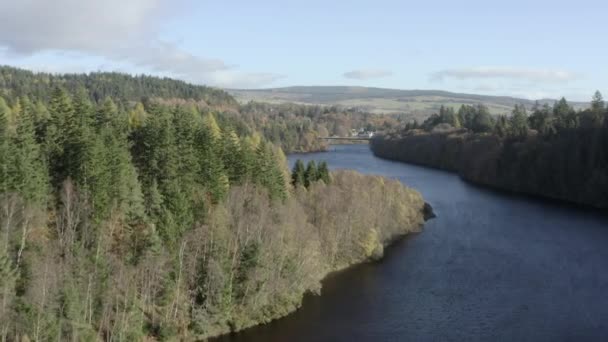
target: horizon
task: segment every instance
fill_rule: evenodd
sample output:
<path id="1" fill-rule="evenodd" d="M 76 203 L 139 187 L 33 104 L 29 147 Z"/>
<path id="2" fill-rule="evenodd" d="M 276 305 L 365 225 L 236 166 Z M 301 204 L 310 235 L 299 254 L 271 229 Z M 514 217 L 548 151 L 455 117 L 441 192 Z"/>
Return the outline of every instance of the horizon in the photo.
<path id="1" fill-rule="evenodd" d="M 229 5 L 188 0 L 137 0 L 124 4 L 115 0 L 85 3 L 72 0 L 61 0 L 50 3 L 39 0 L 31 0 L 18 3 L 0 3 L 0 63 L 39 72 L 72 73 L 116 71 L 133 75 L 142 74 L 179 79 L 191 83 L 227 89 L 263 89 L 302 86 L 354 86 L 406 90 L 414 89 L 521 98 L 529 100 L 566 98 L 576 102 L 588 102 L 595 91 L 608 91 L 608 71 L 601 61 L 608 52 L 608 45 L 596 43 L 608 34 L 608 28 L 594 24 L 601 21 L 607 5 L 598 1 L 585 0 L 574 4 L 563 1 L 536 1 L 532 4 L 519 0 L 504 4 L 488 4 L 478 0 L 470 0 L 458 4 L 442 1 L 431 4 L 404 4 L 394 0 L 342 2 L 328 4 L 318 1 L 286 7 L 274 0 L 269 0 L 253 4 L 238 1 Z"/>
<path id="2" fill-rule="evenodd" d="M 458 92 L 436 88 L 423 89 L 419 88 L 406 89 L 388 88 L 373 86 L 347 85 L 342 84 L 330 85 L 292 85 L 276 87 L 258 88 L 229 88 L 197 83 L 170 76 L 157 75 L 146 73 L 130 73 L 125 71 L 113 70 L 97 70 L 78 72 L 66 72 L 38 70 L 13 66 L 4 64 L 0 67 L 8 67 L 15 68 L 35 73 L 49 74 L 55 76 L 88 74 L 103 73 L 115 73 L 127 75 L 132 77 L 143 76 L 147 76 L 172 79 L 182 81 L 197 86 L 204 86 L 219 89 L 229 93 L 232 91 L 268 91 L 295 88 L 351 88 L 372 89 L 396 91 L 411 91 L 434 92 L 443 92 L 447 94 L 482 96 L 502 98 L 509 98 L 517 100 L 534 101 L 542 103 L 541 101 L 557 101 L 562 98 L 535 98 L 533 99 L 501 94 L 486 94 L 467 92 Z M 565 98 L 569 103 L 580 104 L 590 103 L 590 100 L 574 100 Z M 313 104 L 304 104 L 308 106 Z"/>

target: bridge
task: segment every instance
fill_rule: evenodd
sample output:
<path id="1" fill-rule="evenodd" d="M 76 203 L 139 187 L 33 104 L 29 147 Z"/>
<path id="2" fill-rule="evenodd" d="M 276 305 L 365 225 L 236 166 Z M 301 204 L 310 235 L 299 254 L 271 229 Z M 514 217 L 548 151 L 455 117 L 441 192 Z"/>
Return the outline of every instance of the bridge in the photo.
<path id="1" fill-rule="evenodd" d="M 333 140 L 352 141 L 368 141 L 372 139 L 368 137 L 320 137 L 317 139 L 330 140 L 330 141 Z"/>

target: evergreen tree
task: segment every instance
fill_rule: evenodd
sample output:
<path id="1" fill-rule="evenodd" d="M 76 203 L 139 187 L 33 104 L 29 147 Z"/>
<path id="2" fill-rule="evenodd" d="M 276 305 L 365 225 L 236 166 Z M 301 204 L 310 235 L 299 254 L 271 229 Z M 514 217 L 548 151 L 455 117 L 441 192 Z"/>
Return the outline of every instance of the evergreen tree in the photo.
<path id="1" fill-rule="evenodd" d="M 247 158 L 244 153 L 248 152 L 242 148 L 240 139 L 232 129 L 226 129 L 221 135 L 221 142 L 220 140 L 222 157 L 230 183 L 240 183 L 249 173 L 247 162 Z"/>
<path id="2" fill-rule="evenodd" d="M 474 109 L 475 111 L 472 122 L 472 130 L 477 133 L 489 132 L 493 129 L 494 125 L 493 119 L 490 113 L 488 108 L 485 106 L 480 104 Z"/>
<path id="3" fill-rule="evenodd" d="M 550 113 L 547 103 L 542 107 L 537 103 L 534 107 L 532 114 L 528 118 L 530 128 L 538 131 L 539 133 L 544 134 L 546 131 L 546 127 L 549 122 Z"/>
<path id="4" fill-rule="evenodd" d="M 200 157 L 199 162 L 200 182 L 207 190 L 213 203 L 216 203 L 223 199 L 228 192 L 229 184 L 229 179 L 226 173 L 224 164 L 219 152 L 217 142 L 214 138 L 212 132 L 205 125 L 198 130 L 196 139 L 198 152 Z"/>
<path id="5" fill-rule="evenodd" d="M 217 122 L 213 113 L 209 112 L 203 116 L 203 123 L 204 127 L 210 131 L 211 137 L 215 140 L 219 140 L 221 137 L 221 130 Z"/>
<path id="6" fill-rule="evenodd" d="M 89 99 L 89 95 L 85 88 L 80 88 L 76 93 L 73 100 L 73 105 L 76 119 L 78 124 L 82 130 L 88 129 L 93 126 L 94 122 L 94 107 Z"/>
<path id="7" fill-rule="evenodd" d="M 108 134 L 103 132 L 99 133 L 92 132 L 89 136 L 86 142 L 86 147 L 83 154 L 84 161 L 81 167 L 80 177 L 77 181 L 88 198 L 91 206 L 92 219 L 97 224 L 109 216 L 112 200 L 111 193 L 111 189 L 114 185 L 112 182 L 111 167 L 106 142 Z"/>
<path id="8" fill-rule="evenodd" d="M 322 180 L 325 184 L 329 184 L 330 182 L 330 176 L 328 167 L 327 162 L 323 161 L 319 164 L 318 168 L 317 177 L 318 180 Z"/>
<path id="9" fill-rule="evenodd" d="M 2 97 L 0 97 L 0 194 L 7 192 L 10 186 L 13 182 L 11 178 L 11 167 L 13 166 L 12 157 L 9 141 L 9 133 L 8 113 L 10 110 L 4 101 Z"/>
<path id="10" fill-rule="evenodd" d="M 177 175 L 180 179 L 181 188 L 187 190 L 192 190 L 195 185 L 195 180 L 197 176 L 199 164 L 196 148 L 196 135 L 200 125 L 200 115 L 192 108 L 179 107 L 174 110 L 172 126 L 174 129 L 174 136 L 173 140 L 176 145 L 176 149 Z"/>
<path id="11" fill-rule="evenodd" d="M 42 100 L 37 100 L 34 106 L 35 116 L 35 123 L 36 129 L 37 139 L 40 144 L 44 143 L 46 139 L 46 133 L 47 127 L 51 119 L 50 114 L 45 104 Z"/>
<path id="12" fill-rule="evenodd" d="M 285 180 L 282 169 L 277 162 L 277 159 L 271 147 L 263 141 L 258 147 L 256 151 L 256 164 L 253 173 L 254 182 L 268 189 L 271 198 L 279 198 L 284 199 L 286 196 Z"/>
<path id="13" fill-rule="evenodd" d="M 591 106 L 591 110 L 593 123 L 592 124 L 596 127 L 601 127 L 604 117 L 605 109 L 605 103 L 601 94 L 599 91 L 596 91 L 592 99 Z"/>
<path id="14" fill-rule="evenodd" d="M 75 116 L 72 100 L 65 90 L 61 88 L 55 88 L 49 106 L 49 111 L 51 116 L 51 120 L 46 135 L 46 147 L 50 163 L 50 169 L 54 187 L 59 188 L 60 184 L 72 173 L 75 171 L 73 157 L 76 152 L 72 149 L 72 145 L 80 143 L 76 137 L 79 130 L 79 126 Z"/>
<path id="15" fill-rule="evenodd" d="M 510 125 L 509 129 L 510 135 L 514 136 L 519 138 L 527 136 L 528 130 L 528 120 L 525 107 L 522 105 L 516 105 L 512 113 L 510 120 Z"/>
<path id="16" fill-rule="evenodd" d="M 318 179 L 317 173 L 318 173 L 317 167 L 315 162 L 313 161 L 309 161 L 306 168 L 305 175 L 304 184 L 307 188 Z"/>
<path id="17" fill-rule="evenodd" d="M 561 129 L 574 128 L 578 127 L 578 117 L 576 113 L 572 107 L 568 103 L 565 98 L 562 97 L 554 106 L 553 111 L 555 118 L 557 127 Z"/>
<path id="18" fill-rule="evenodd" d="M 500 137 L 506 137 L 509 132 L 509 123 L 506 117 L 502 115 L 497 118 L 497 119 L 494 130 L 494 133 Z"/>
<path id="19" fill-rule="evenodd" d="M 15 125 L 16 122 L 21 114 L 22 109 L 21 104 L 21 102 L 18 97 L 10 110 L 9 121 L 11 124 Z"/>
<path id="20" fill-rule="evenodd" d="M 300 186 L 304 186 L 305 182 L 305 174 L 306 170 L 303 162 L 299 159 L 298 159 L 294 165 L 292 172 L 291 183 L 294 187 Z"/>
<path id="21" fill-rule="evenodd" d="M 13 139 L 14 157 L 14 164 L 12 167 L 15 173 L 13 178 L 15 182 L 12 189 L 16 190 L 28 201 L 39 204 L 44 204 L 48 193 L 48 175 L 46 166 L 43 161 L 40 147 L 36 141 L 35 135 L 34 120 L 33 114 L 29 109 L 22 111 L 17 121 L 16 133 Z"/>
<path id="22" fill-rule="evenodd" d="M 475 116 L 477 111 L 475 107 L 468 105 L 462 105 L 459 110 L 457 116 L 461 126 L 467 129 L 472 130 L 474 129 L 474 122 Z"/>
<path id="23" fill-rule="evenodd" d="M 129 125 L 129 118 L 127 114 L 122 113 L 112 98 L 106 97 L 97 110 L 95 117 L 95 122 L 98 129 L 100 129 L 107 126 L 111 126 L 116 134 L 127 134 Z"/>
<path id="24" fill-rule="evenodd" d="M 138 102 L 133 109 L 129 113 L 129 128 L 131 129 L 138 128 L 143 125 L 146 119 L 147 115 L 144 106 L 141 102 Z"/>
<path id="25" fill-rule="evenodd" d="M 10 109 L 6 104 L 6 103 L 2 97 L 0 97 L 0 139 L 3 139 L 8 133 L 8 117 Z"/>
<path id="26" fill-rule="evenodd" d="M 591 106 L 592 111 L 597 112 L 603 112 L 605 109 L 605 103 L 603 99 L 602 94 L 598 91 L 596 91 L 592 99 Z"/>
<path id="27" fill-rule="evenodd" d="M 125 214 L 127 219 L 132 222 L 143 219 L 144 214 L 143 205 L 143 197 L 136 170 L 132 163 L 128 147 L 128 143 L 125 137 L 116 136 L 109 128 L 103 128 L 100 134 L 105 146 L 105 160 L 108 164 L 109 177 L 111 186 L 108 187 L 109 193 L 109 197 L 112 201 L 114 205 L 121 213 Z"/>

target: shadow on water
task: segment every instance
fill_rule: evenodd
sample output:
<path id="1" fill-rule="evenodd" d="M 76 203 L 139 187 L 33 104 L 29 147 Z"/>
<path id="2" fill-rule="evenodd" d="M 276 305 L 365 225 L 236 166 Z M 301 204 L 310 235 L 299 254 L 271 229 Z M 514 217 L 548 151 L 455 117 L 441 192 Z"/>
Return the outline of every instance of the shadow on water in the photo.
<path id="1" fill-rule="evenodd" d="M 468 184 L 452 173 L 374 158 L 366 145 L 333 145 L 330 152 L 290 156 L 289 161 L 325 160 L 333 168 L 343 168 L 395 178 L 420 191 L 439 217 L 427 222 L 423 232 L 396 242 L 381 262 L 363 264 L 331 275 L 323 283 L 321 296 L 307 295 L 300 310 L 280 320 L 217 339 L 223 341 L 476 341 L 600 341 L 608 337 L 608 217 L 591 210 L 579 208 L 561 203 L 494 191 Z"/>

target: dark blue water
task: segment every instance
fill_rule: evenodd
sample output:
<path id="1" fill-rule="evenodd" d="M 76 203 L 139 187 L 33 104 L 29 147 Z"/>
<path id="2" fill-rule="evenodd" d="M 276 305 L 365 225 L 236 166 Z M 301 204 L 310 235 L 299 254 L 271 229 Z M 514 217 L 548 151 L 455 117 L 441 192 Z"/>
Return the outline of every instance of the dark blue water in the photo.
<path id="1" fill-rule="evenodd" d="M 608 341 L 608 217 L 597 213 L 550 202 L 505 194 L 473 186 L 460 180 L 456 175 L 431 169 L 379 159 L 373 156 L 366 145 L 339 145 L 331 148 L 331 152 L 289 156 L 290 164 L 299 158 L 303 160 L 326 160 L 332 169 L 343 168 L 395 178 L 420 191 L 439 216 L 426 224 L 423 232 L 395 244 L 381 262 L 360 265 L 329 277 L 324 281 L 322 296 L 307 296 L 301 309 L 288 317 L 223 338 L 224 341 Z"/>

